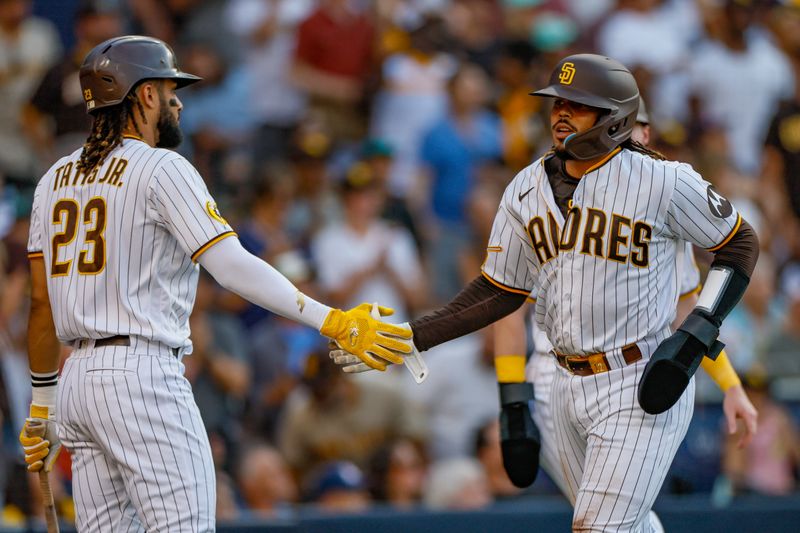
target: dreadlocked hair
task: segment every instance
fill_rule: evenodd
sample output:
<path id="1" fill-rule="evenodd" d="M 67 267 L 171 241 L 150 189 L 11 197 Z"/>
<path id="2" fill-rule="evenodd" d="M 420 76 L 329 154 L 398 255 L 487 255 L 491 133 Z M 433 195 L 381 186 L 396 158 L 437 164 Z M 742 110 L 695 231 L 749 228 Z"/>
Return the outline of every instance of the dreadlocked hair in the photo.
<path id="1" fill-rule="evenodd" d="M 666 160 L 667 158 L 661 153 L 655 150 L 649 148 L 645 146 L 639 142 L 629 138 L 620 145 L 623 148 L 643 154 L 657 160 Z"/>
<path id="2" fill-rule="evenodd" d="M 137 135 L 143 137 L 134 116 L 134 107 L 138 110 L 146 124 L 143 106 L 136 96 L 135 87 L 129 91 L 125 99 L 119 104 L 98 110 L 94 115 L 92 129 L 85 143 L 79 160 L 77 164 L 77 171 L 84 174 L 88 174 L 103 164 L 108 154 L 122 142 L 122 133 L 130 118 Z"/>

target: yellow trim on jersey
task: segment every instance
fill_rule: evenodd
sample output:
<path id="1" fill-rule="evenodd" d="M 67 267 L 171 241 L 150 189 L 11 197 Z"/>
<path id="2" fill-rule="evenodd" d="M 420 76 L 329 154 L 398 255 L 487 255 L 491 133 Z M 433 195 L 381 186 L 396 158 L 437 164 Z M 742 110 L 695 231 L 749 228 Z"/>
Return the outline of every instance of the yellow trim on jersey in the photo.
<path id="1" fill-rule="evenodd" d="M 534 298 L 530 296 L 529 295 L 526 299 L 526 302 L 530 303 L 534 303 L 535 304 L 537 300 Z"/>
<path id="2" fill-rule="evenodd" d="M 506 291 L 527 296 L 530 294 L 530 291 L 526 291 L 522 289 L 518 289 L 509 287 L 502 284 L 492 279 L 489 275 L 482 271 L 481 273 L 489 282 L 498 287 Z"/>
<path id="3" fill-rule="evenodd" d="M 698 285 L 693 289 L 685 293 L 684 293 L 679 296 L 679 300 L 683 300 L 696 294 L 700 292 L 702 288 L 702 283 L 698 283 Z"/>
<path id="4" fill-rule="evenodd" d="M 498 383 L 521 383 L 525 381 L 525 371 L 526 357 L 523 355 L 500 355 L 495 357 L 494 361 L 497 378 Z"/>
<path id="5" fill-rule="evenodd" d="M 488 246 L 487 248 L 487 252 L 501 252 L 503 251 L 503 247 L 501 246 Z"/>
<path id="6" fill-rule="evenodd" d="M 228 231 L 223 233 L 216 236 L 203 245 L 196 251 L 191 255 L 191 260 L 196 263 L 199 257 L 215 244 L 224 239 L 233 236 L 238 236 L 234 231 Z"/>
<path id="7" fill-rule="evenodd" d="M 742 218 L 740 214 L 737 214 L 737 221 L 734 227 L 725 239 L 720 243 L 710 248 L 707 248 L 707 251 L 714 252 L 718 250 L 728 243 L 732 238 L 738 231 L 740 227 L 742 222 Z"/>
<path id="8" fill-rule="evenodd" d="M 32 252 L 28 252 L 27 256 L 28 256 L 29 259 L 41 258 L 45 257 L 43 251 L 34 251 Z"/>
<path id="9" fill-rule="evenodd" d="M 598 162 L 587 169 L 583 174 L 584 175 L 596 170 L 602 166 L 606 163 L 618 153 L 621 151 L 621 147 L 618 146 Z"/>
<path id="10" fill-rule="evenodd" d="M 145 142 L 143 138 L 137 135 L 131 134 L 124 134 L 121 136 L 125 139 L 132 139 L 140 141 Z"/>

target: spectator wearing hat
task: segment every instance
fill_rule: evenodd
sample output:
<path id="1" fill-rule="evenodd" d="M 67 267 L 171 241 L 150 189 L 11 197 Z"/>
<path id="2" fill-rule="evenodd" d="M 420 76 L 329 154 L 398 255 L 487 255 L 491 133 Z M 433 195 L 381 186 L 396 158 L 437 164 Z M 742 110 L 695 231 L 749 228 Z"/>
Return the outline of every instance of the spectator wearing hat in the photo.
<path id="1" fill-rule="evenodd" d="M 371 166 L 363 161 L 356 161 L 348 170 L 341 185 L 341 197 L 344 219 L 339 223 L 326 227 L 315 236 L 312 245 L 312 253 L 319 276 L 320 289 L 328 293 L 329 300 L 345 305 L 354 302 L 380 302 L 396 311 L 392 321 L 403 322 L 409 319 L 412 312 L 424 303 L 424 278 L 420 260 L 413 238 L 407 229 L 389 223 L 379 218 L 385 206 L 386 192 Z"/>
<path id="2" fill-rule="evenodd" d="M 74 16 L 73 29 L 76 39 L 76 45 L 47 71 L 23 111 L 23 122 L 25 130 L 43 163 L 47 165 L 83 145 L 91 127 L 91 117 L 87 114 L 78 76 L 79 68 L 86 54 L 96 45 L 121 33 L 122 25 L 120 14 L 107 0 L 85 0 L 80 2 Z"/>
<path id="3" fill-rule="evenodd" d="M 317 509 L 325 513 L 356 513 L 367 510 L 371 500 L 366 485 L 364 476 L 360 468 L 351 462 L 347 461 L 336 461 L 321 465 L 311 476 L 309 496 Z"/>

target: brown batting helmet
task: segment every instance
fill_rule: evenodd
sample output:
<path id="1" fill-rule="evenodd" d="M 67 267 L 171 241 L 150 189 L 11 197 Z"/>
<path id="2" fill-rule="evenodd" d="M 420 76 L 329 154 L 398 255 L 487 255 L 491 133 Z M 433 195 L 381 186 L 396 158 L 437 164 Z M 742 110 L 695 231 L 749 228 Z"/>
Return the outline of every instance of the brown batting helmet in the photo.
<path id="1" fill-rule="evenodd" d="M 140 81 L 150 79 L 172 79 L 177 82 L 178 88 L 183 87 L 201 80 L 198 76 L 182 72 L 178 68 L 174 53 L 166 43 L 158 39 L 150 37 L 133 35 L 113 38 L 101 43 L 91 50 L 84 60 L 79 73 L 82 91 L 88 114 L 100 109 L 118 104 L 123 101 L 132 88 Z"/>
<path id="2" fill-rule="evenodd" d="M 639 91 L 634 77 L 626 67 L 614 59 L 594 54 L 576 54 L 562 59 L 552 72 L 548 86 L 531 94 L 539 96 L 560 98 L 604 110 L 593 127 L 583 132 L 572 135 L 565 140 L 565 151 L 577 160 L 586 160 L 605 155 L 629 138 L 635 123 L 639 106 Z"/>

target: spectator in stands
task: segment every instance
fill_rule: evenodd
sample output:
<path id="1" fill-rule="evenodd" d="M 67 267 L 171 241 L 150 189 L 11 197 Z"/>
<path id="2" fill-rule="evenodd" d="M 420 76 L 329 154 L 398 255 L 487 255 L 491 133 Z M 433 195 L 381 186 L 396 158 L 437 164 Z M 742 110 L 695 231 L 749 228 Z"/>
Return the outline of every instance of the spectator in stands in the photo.
<path id="1" fill-rule="evenodd" d="M 737 446 L 739 435 L 725 435 L 722 464 L 724 473 L 736 492 L 754 492 L 773 496 L 788 495 L 797 488 L 796 472 L 800 464 L 800 432 L 796 423 L 787 409 L 770 397 L 769 383 L 765 374 L 758 372 L 752 372 L 745 375 L 744 384 L 746 391 L 759 413 L 759 423 L 757 432 L 748 446 L 744 448 Z"/>
<path id="2" fill-rule="evenodd" d="M 367 467 L 369 459 L 379 447 L 396 438 L 405 437 L 423 441 L 426 435 L 427 424 L 425 418 L 408 399 L 384 385 L 354 380 L 343 373 L 328 356 L 327 350 L 319 350 L 308 355 L 305 366 L 304 380 L 306 386 L 288 399 L 279 436 L 280 448 L 289 463 L 301 476 L 320 464 L 329 461 L 348 460 L 363 468 Z"/>
<path id="3" fill-rule="evenodd" d="M 297 34 L 297 45 L 291 69 L 291 80 L 310 97 L 311 112 L 319 116 L 336 141 L 356 142 L 362 139 L 366 128 L 365 118 L 360 105 L 366 97 L 367 81 L 372 70 L 375 39 L 374 28 L 367 9 L 350 0 L 319 0 L 317 9 L 300 24 Z"/>
<path id="4" fill-rule="evenodd" d="M 444 23 L 440 18 L 431 17 L 420 20 L 418 27 L 409 32 L 410 49 L 389 56 L 382 64 L 382 75 L 383 87 L 376 97 L 372 114 L 371 135 L 388 143 L 393 151 L 392 167 L 389 175 L 388 190 L 392 196 L 406 200 L 419 187 L 419 147 L 423 137 L 447 111 L 447 84 L 457 67 L 455 59 L 445 51 L 447 37 Z"/>
<path id="5" fill-rule="evenodd" d="M 376 138 L 369 138 L 364 143 L 361 150 L 361 157 L 370 167 L 377 179 L 385 189 L 387 194 L 385 201 L 385 205 L 382 215 L 383 220 L 404 226 L 412 235 L 419 246 L 421 242 L 418 225 L 415 220 L 406 198 L 394 195 L 389 186 L 390 174 L 393 167 L 394 151 L 386 141 Z"/>
<path id="6" fill-rule="evenodd" d="M 403 438 L 394 441 L 379 449 L 371 459 L 369 472 L 371 493 L 375 501 L 388 504 L 394 507 L 403 508 L 414 507 L 420 503 L 427 472 L 427 463 L 424 452 L 418 442 Z"/>
<path id="7" fill-rule="evenodd" d="M 752 176 L 759 170 L 761 151 L 769 124 L 769 118 L 776 112 L 779 101 L 792 96 L 794 88 L 794 75 L 785 54 L 776 47 L 762 29 L 753 25 L 754 0 L 726 0 L 721 8 L 721 26 L 715 39 L 706 38 L 691 56 L 689 69 L 690 91 L 698 96 L 703 110 L 713 122 L 721 125 L 727 134 L 728 153 L 739 171 Z"/>
<path id="8" fill-rule="evenodd" d="M 535 49 L 526 41 L 507 41 L 501 50 L 495 69 L 501 92 L 498 98 L 497 105 L 503 128 L 503 156 L 507 164 L 517 172 L 532 162 L 534 157 L 533 150 L 537 145 L 536 134 L 542 136 L 549 131 L 544 124 L 537 121 L 542 99 L 531 98 L 529 94 L 533 85 L 531 81 L 531 67 L 535 54 Z"/>
<path id="9" fill-rule="evenodd" d="M 513 485 L 508 476 L 503 465 L 500 438 L 500 430 L 498 417 L 494 416 L 476 431 L 475 446 L 475 455 L 485 471 L 490 492 L 496 500 L 520 495 L 520 489 Z"/>
<path id="10" fill-rule="evenodd" d="M 385 203 L 385 190 L 369 164 L 358 160 L 347 171 L 341 186 L 341 194 L 344 218 L 342 222 L 326 227 L 313 238 L 312 251 L 321 288 L 332 302 L 348 307 L 363 302 L 378 302 L 395 310 L 393 321 L 404 322 L 410 319 L 412 311 L 420 308 L 426 295 L 422 266 L 411 234 L 403 227 L 391 225 L 380 219 Z"/>
<path id="11" fill-rule="evenodd" d="M 370 503 L 370 496 L 367 489 L 363 473 L 359 467 L 348 461 L 337 461 L 321 465 L 310 477 L 310 498 L 317 509 L 325 513 L 354 513 L 365 511 Z"/>
<path id="12" fill-rule="evenodd" d="M 502 12 L 498 2 L 491 0 L 457 0 L 450 3 L 446 18 L 450 34 L 454 37 L 459 56 L 468 63 L 479 65 L 486 72 L 491 72 L 501 47 L 500 33 L 502 28 Z"/>
<path id="13" fill-rule="evenodd" d="M 340 206 L 332 185 L 327 165 L 333 151 L 333 139 L 322 123 L 311 118 L 305 120 L 299 125 L 291 144 L 288 155 L 291 165 L 291 171 L 295 187 L 295 196 L 286 218 L 286 230 L 300 246 L 308 246 L 313 235 L 322 228 L 340 218 Z"/>
<path id="14" fill-rule="evenodd" d="M 244 52 L 244 60 L 248 75 L 248 102 L 258 126 L 254 141 L 254 155 L 258 164 L 286 156 L 294 130 L 304 114 L 306 105 L 304 94 L 289 81 L 289 67 L 293 56 L 298 24 L 310 15 L 314 6 L 313 0 L 235 0 L 229 3 L 227 17 L 231 29 L 240 39 Z"/>
<path id="15" fill-rule="evenodd" d="M 46 167 L 83 145 L 90 130 L 91 118 L 87 113 L 78 77 L 79 68 L 86 54 L 96 45 L 122 33 L 122 20 L 118 11 L 101 0 L 82 0 L 74 16 L 75 46 L 48 70 L 23 112 L 23 125 L 40 160 Z"/>
<path id="16" fill-rule="evenodd" d="M 127 4 L 127 9 L 130 19 L 131 32 L 156 37 L 176 46 L 203 40 L 211 44 L 214 49 L 225 57 L 226 62 L 236 62 L 240 53 L 238 41 L 224 22 L 226 1 L 216 0 L 111 0 Z"/>
<path id="17" fill-rule="evenodd" d="M 32 0 L 0 0 L 0 102 L 0 171 L 8 181 L 31 186 L 40 175 L 43 166 L 37 159 L 33 149 L 24 133 L 22 111 L 31 98 L 46 72 L 58 59 L 61 48 L 55 28 L 50 22 L 30 15 Z"/>
<path id="18" fill-rule="evenodd" d="M 433 226 L 426 248 L 431 263 L 435 296 L 440 299 L 449 300 L 461 288 L 462 283 L 458 276 L 458 256 L 471 240 L 471 235 L 464 229 L 467 225 L 466 204 L 475 182 L 477 169 L 482 163 L 500 157 L 502 153 L 502 140 L 501 125 L 497 116 L 485 108 L 490 96 L 489 79 L 481 68 L 473 64 L 468 64 L 461 67 L 449 82 L 450 108 L 448 114 L 433 127 L 423 140 L 421 151 L 421 157 L 428 167 L 430 176 L 430 208 Z"/>
<path id="19" fill-rule="evenodd" d="M 462 457 L 442 460 L 433 464 L 424 493 L 424 502 L 427 507 L 437 510 L 477 510 L 488 505 L 493 501 L 486 475 L 480 462 L 473 458 Z"/>
<path id="20" fill-rule="evenodd" d="M 253 517 L 289 518 L 292 514 L 291 504 L 296 503 L 298 495 L 297 486 L 289 471 L 287 464 L 281 455 L 277 450 L 267 444 L 255 444 L 243 450 L 237 471 L 238 487 L 246 508 L 245 512 Z"/>
<path id="21" fill-rule="evenodd" d="M 666 0 L 624 0 L 617 3 L 619 7 L 607 16 L 600 26 L 597 37 L 597 48 L 598 52 L 618 60 L 636 73 L 643 94 L 657 123 L 661 120 L 665 121 L 664 128 L 670 127 L 669 122 L 676 117 L 686 119 L 683 108 L 688 88 L 686 68 L 692 53 L 691 46 L 702 36 L 702 27 L 696 3 Z M 652 80 L 648 87 L 643 84 L 644 80 Z"/>
<path id="22" fill-rule="evenodd" d="M 213 190 L 220 191 L 223 185 L 222 176 L 225 163 L 231 154 L 244 151 L 243 147 L 249 143 L 255 123 L 247 93 L 249 75 L 243 67 L 226 63 L 224 58 L 208 41 L 196 41 L 186 46 L 181 56 L 183 67 L 203 78 L 203 82 L 187 88 L 181 95 L 182 108 L 181 115 L 181 127 L 186 139 L 181 146 L 181 152 L 190 157 L 194 165 Z"/>

